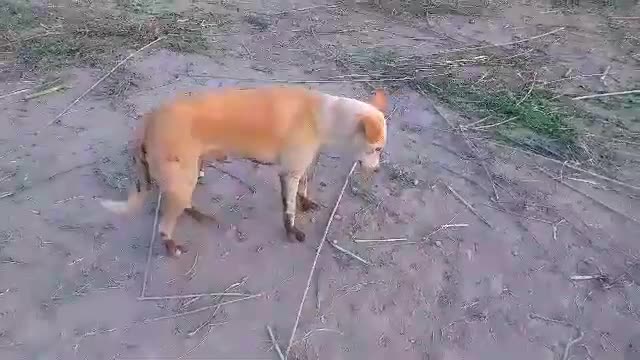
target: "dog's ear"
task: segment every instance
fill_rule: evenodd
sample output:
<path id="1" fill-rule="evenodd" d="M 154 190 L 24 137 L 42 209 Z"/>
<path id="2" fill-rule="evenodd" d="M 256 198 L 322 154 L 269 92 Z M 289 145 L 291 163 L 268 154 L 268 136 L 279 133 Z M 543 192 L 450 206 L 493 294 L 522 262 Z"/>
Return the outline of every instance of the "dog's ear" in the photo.
<path id="1" fill-rule="evenodd" d="M 368 143 L 373 144 L 378 143 L 382 141 L 384 136 L 384 130 L 383 125 L 379 118 L 373 114 L 361 114 L 360 117 L 361 125 L 363 129 L 366 140 Z"/>
<path id="2" fill-rule="evenodd" d="M 370 104 L 377 108 L 379 110 L 384 113 L 387 109 L 388 103 L 387 97 L 382 89 L 376 89 L 373 97 L 370 102 Z"/>

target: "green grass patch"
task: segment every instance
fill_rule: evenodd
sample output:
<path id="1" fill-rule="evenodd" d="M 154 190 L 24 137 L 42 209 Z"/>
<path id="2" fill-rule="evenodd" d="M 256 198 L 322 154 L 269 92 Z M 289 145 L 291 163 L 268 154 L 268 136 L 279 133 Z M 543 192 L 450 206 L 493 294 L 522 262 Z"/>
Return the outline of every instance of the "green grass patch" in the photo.
<path id="1" fill-rule="evenodd" d="M 16 53 L 17 65 L 29 69 L 49 69 L 69 65 L 101 66 L 113 64 L 129 49 L 135 49 L 143 46 L 161 36 L 167 37 L 157 45 L 178 52 L 207 54 L 208 42 L 202 31 L 217 31 L 231 23 L 224 15 L 205 12 L 179 14 L 168 10 L 160 1 L 117 1 L 123 6 L 112 8 L 104 7 L 100 8 L 79 6 L 59 8 L 36 7 L 25 1 L 0 0 L 0 33 L 4 32 L 9 43 L 4 46 Z M 207 29 L 202 29 L 200 25 L 205 19 L 207 24 Z"/>
<path id="2" fill-rule="evenodd" d="M 389 77 L 394 78 L 409 77 L 415 79 L 408 84 L 422 93 L 429 93 L 468 117 L 478 119 L 490 117 L 479 125 L 484 126 L 511 119 L 506 123 L 481 129 L 493 134 L 499 140 L 559 159 L 575 159 L 581 157 L 581 150 L 577 145 L 579 135 L 574 126 L 576 118 L 591 118 L 575 109 L 553 98 L 552 92 L 535 89 L 531 91 L 528 85 L 518 89 L 494 78 L 489 85 L 462 79 L 466 66 L 486 66 L 483 61 L 490 58 L 490 53 L 483 56 L 476 55 L 477 63 L 461 62 L 454 57 L 440 56 L 428 58 L 412 55 L 400 54 L 396 51 L 383 49 L 367 49 L 353 52 L 344 56 L 342 61 L 351 65 L 354 71 L 365 71 L 369 76 L 381 78 Z M 507 68 L 516 68 L 521 64 L 513 63 L 497 63 L 494 59 L 494 64 Z M 385 86 L 401 86 L 407 83 L 385 84 Z"/>
<path id="3" fill-rule="evenodd" d="M 576 110 L 570 108 L 552 99 L 552 93 L 540 90 L 513 92 L 504 88 L 493 90 L 464 81 L 450 81 L 433 84 L 424 81 L 413 84 L 420 89 L 435 94 L 438 98 L 452 107 L 476 118 L 488 118 L 478 126 L 482 127 L 512 119 L 506 123 L 484 129 L 494 131 L 498 139 L 559 159 L 575 158 L 580 156 L 580 151 L 576 144 L 578 133 L 571 123 L 571 119 L 577 116 Z"/>

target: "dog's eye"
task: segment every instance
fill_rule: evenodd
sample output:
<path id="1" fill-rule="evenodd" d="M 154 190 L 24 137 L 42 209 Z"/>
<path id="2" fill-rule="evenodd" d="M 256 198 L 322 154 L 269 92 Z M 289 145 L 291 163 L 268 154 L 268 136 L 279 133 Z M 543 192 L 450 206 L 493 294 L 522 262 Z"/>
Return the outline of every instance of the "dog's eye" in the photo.
<path id="1" fill-rule="evenodd" d="M 381 152 L 382 151 L 382 147 L 378 147 L 373 150 L 376 152 Z"/>

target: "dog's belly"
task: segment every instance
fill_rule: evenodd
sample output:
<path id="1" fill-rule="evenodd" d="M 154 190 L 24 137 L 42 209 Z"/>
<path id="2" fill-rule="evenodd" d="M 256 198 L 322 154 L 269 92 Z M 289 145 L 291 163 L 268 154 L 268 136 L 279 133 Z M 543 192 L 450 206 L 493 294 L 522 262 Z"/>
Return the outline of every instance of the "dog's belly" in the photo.
<path id="1" fill-rule="evenodd" d="M 229 158 L 241 159 L 245 159 L 258 164 L 265 165 L 273 165 L 277 164 L 278 155 L 275 152 L 255 151 L 248 150 L 240 151 L 232 149 L 224 149 L 220 147 L 212 147 L 205 152 L 202 157 L 205 158 L 212 158 L 217 160 L 221 160 Z"/>

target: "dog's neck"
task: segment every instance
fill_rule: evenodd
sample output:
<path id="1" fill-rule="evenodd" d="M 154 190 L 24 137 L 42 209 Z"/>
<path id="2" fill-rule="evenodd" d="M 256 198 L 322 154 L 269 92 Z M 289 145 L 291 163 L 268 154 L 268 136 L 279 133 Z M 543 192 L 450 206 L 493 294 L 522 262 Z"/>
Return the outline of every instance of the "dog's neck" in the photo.
<path id="1" fill-rule="evenodd" d="M 350 142 L 354 140 L 354 136 L 363 136 L 359 116 L 371 110 L 371 105 L 355 99 L 330 95 L 326 94 L 321 94 L 321 109 L 318 118 L 318 128 L 321 134 L 322 142 L 327 145 L 334 144 L 342 144 Z"/>

